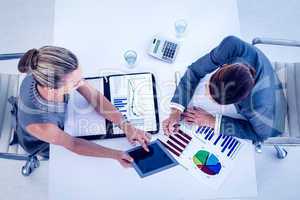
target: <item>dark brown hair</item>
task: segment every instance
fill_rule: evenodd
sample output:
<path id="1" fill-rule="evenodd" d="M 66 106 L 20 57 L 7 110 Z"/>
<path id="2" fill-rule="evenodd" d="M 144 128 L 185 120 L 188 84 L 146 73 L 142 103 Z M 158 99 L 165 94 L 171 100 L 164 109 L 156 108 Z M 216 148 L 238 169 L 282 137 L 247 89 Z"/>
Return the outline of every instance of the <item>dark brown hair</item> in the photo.
<path id="1" fill-rule="evenodd" d="M 66 49 L 61 47 L 49 46 L 45 46 L 39 49 L 31 49 L 25 53 L 18 63 L 18 70 L 22 73 L 27 73 L 31 72 L 34 78 L 39 85 L 43 86 L 57 89 L 64 84 L 63 79 L 65 75 L 77 69 L 78 67 L 78 60 L 74 54 L 70 51 Z"/>
<path id="2" fill-rule="evenodd" d="M 251 92 L 255 84 L 255 76 L 256 72 L 254 68 L 248 64 L 242 63 L 237 63 L 223 66 L 213 74 L 211 78 L 210 77 L 209 90 L 210 94 L 214 100 L 218 103 L 223 105 L 236 103 L 241 101 L 247 97 Z"/>

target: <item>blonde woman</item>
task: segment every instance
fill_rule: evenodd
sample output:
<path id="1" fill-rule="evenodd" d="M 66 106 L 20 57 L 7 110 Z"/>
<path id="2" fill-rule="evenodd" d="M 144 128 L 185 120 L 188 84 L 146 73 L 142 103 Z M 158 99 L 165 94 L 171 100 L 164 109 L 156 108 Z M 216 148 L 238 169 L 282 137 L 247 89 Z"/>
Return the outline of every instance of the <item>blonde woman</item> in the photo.
<path id="1" fill-rule="evenodd" d="M 122 114 L 99 92 L 86 81 L 82 77 L 77 57 L 70 51 L 64 48 L 52 46 L 46 46 L 39 49 L 32 49 L 25 53 L 19 62 L 18 67 L 19 71 L 27 74 L 21 85 L 19 103 L 17 134 L 21 145 L 26 151 L 31 152 L 40 147 L 49 143 L 62 146 L 77 154 L 89 156 L 109 158 L 119 161 L 122 166 L 129 167 L 133 159 L 123 152 L 118 150 L 107 148 L 85 140 L 73 137 L 63 131 L 65 106 L 66 102 L 64 97 L 72 90 L 76 90 L 94 107 L 96 111 L 107 119 L 118 125 L 125 133 L 130 143 L 139 142 L 147 152 L 148 150 L 147 145 L 150 139 L 149 135 L 143 131 L 136 128 L 126 120 Z M 49 157 L 49 149 L 41 153 L 44 157 Z"/>

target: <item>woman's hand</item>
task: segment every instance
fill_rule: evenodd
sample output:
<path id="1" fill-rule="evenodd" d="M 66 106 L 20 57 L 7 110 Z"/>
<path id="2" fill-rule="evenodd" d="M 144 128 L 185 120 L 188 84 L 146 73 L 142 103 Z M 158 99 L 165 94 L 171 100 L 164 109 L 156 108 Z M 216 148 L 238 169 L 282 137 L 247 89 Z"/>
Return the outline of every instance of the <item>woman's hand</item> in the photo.
<path id="1" fill-rule="evenodd" d="M 179 124 L 181 113 L 182 112 L 176 109 L 172 109 L 172 110 L 168 118 L 163 121 L 163 130 L 166 135 L 170 135 L 174 132 L 178 131 Z"/>
<path id="2" fill-rule="evenodd" d="M 193 108 L 189 108 L 183 113 L 184 119 L 184 121 L 191 124 L 192 123 L 194 123 L 198 125 L 199 126 L 207 126 L 213 128 L 214 128 L 215 124 L 215 117 L 209 113 L 202 109 L 198 107 L 191 107 Z"/>
<path id="3" fill-rule="evenodd" d="M 138 143 L 143 147 L 145 151 L 149 152 L 148 145 L 149 144 L 151 139 L 151 135 L 148 133 L 142 130 L 136 128 L 130 124 L 128 123 L 126 123 L 122 128 L 122 129 L 125 133 L 129 142 L 132 144 L 134 144 Z"/>
<path id="4" fill-rule="evenodd" d="M 121 151 L 115 150 L 114 155 L 114 157 L 113 158 L 117 160 L 123 167 L 127 168 L 132 167 L 132 162 L 134 161 L 132 157 L 131 157 L 126 153 Z"/>

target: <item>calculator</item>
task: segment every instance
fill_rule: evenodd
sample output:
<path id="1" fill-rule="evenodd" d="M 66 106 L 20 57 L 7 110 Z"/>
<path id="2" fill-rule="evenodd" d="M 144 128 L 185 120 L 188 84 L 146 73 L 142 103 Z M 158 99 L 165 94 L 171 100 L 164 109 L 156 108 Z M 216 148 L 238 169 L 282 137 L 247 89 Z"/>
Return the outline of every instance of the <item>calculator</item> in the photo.
<path id="1" fill-rule="evenodd" d="M 179 47 L 178 43 L 175 42 L 165 38 L 157 36 L 156 36 L 151 40 L 151 44 L 150 47 L 148 51 L 149 55 L 150 55 L 158 59 L 171 63 L 174 61 Z"/>

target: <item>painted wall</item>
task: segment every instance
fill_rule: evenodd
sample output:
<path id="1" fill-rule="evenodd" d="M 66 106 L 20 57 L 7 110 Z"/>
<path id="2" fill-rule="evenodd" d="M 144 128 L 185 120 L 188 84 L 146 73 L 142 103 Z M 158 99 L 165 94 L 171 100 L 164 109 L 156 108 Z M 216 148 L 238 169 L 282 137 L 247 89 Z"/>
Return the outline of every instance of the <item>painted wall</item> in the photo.
<path id="1" fill-rule="evenodd" d="M 0 0 L 0 53 L 10 53 L 23 52 L 29 49 L 34 47 L 38 48 L 44 45 L 51 44 L 52 42 L 53 32 L 54 0 L 42 0 L 44 1 L 36 0 Z M 1 61 L 0 66 L 1 72 L 10 73 L 16 73 L 17 71 L 16 65 L 18 61 Z"/>
<path id="2" fill-rule="evenodd" d="M 240 19 L 241 33 L 242 37 L 248 41 L 250 41 L 255 37 L 265 37 L 285 39 L 291 39 L 300 41 L 300 25 L 299 21 L 300 17 L 300 0 L 290 0 L 286 1 L 278 0 L 238 0 L 239 15 Z M 275 46 L 267 47 L 266 46 L 261 49 L 270 57 L 271 60 L 285 61 L 296 62 L 300 62 L 300 48 L 282 47 L 273 47 Z"/>

